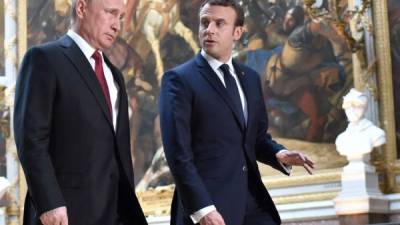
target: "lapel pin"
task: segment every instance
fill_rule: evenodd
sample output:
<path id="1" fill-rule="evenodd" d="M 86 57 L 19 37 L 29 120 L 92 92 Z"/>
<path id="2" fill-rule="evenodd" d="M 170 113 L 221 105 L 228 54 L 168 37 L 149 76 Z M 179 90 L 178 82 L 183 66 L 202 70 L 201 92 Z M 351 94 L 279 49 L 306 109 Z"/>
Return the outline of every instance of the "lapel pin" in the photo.
<path id="1" fill-rule="evenodd" d="M 241 72 L 242 76 L 244 76 L 246 74 L 243 72 Z"/>

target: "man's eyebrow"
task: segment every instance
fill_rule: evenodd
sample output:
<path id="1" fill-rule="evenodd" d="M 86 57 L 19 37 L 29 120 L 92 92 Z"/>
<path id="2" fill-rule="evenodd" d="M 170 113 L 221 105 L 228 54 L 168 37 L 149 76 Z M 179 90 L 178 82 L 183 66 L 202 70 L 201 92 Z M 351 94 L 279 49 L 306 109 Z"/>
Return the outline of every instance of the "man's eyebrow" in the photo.
<path id="1" fill-rule="evenodd" d="M 227 21 L 223 18 L 217 18 L 216 21 L 217 22 L 221 23 L 219 22 L 225 22 Z"/>
<path id="2" fill-rule="evenodd" d="M 114 12 L 118 12 L 120 10 L 118 8 L 112 7 L 108 7 L 110 8 L 105 8 L 105 10 L 110 11 L 114 13 Z"/>

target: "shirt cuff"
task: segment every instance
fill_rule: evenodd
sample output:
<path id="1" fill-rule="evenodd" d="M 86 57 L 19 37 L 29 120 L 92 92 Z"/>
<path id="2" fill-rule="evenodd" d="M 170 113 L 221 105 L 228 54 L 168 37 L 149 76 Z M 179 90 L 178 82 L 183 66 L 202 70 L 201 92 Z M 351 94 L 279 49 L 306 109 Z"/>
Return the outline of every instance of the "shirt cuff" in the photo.
<path id="1" fill-rule="evenodd" d="M 286 165 L 283 163 L 278 159 L 278 161 L 284 170 L 290 175 L 292 171 L 292 166 L 290 165 Z M 283 152 L 290 151 L 286 149 L 283 149 L 281 150 L 277 153 Z"/>
<path id="2" fill-rule="evenodd" d="M 209 213 L 216 210 L 215 206 L 213 205 L 209 205 L 211 206 L 207 206 L 197 211 L 190 215 L 190 217 L 192 220 L 194 224 L 195 224 L 199 223 L 201 219 Z"/>

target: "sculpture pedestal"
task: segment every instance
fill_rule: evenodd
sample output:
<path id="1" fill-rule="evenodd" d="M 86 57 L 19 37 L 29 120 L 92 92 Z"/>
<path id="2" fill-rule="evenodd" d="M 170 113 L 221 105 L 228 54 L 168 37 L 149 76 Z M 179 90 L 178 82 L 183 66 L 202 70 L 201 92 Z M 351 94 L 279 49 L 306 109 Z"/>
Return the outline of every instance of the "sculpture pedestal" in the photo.
<path id="1" fill-rule="evenodd" d="M 349 225 L 349 224 L 353 225 L 380 224 L 381 224 L 385 222 L 389 222 L 389 218 L 387 214 L 386 214 L 364 213 L 366 214 L 345 215 L 343 215 L 339 216 L 339 224 L 342 225 Z"/>
<path id="2" fill-rule="evenodd" d="M 376 172 L 375 167 L 369 164 L 370 155 L 368 154 L 358 157 L 349 157 L 350 163 L 343 168 L 342 177 L 342 189 L 338 196 L 334 199 L 335 205 L 335 211 L 340 218 L 341 224 L 367 224 L 373 222 L 381 222 L 385 221 L 386 214 L 389 212 L 389 201 L 381 192 L 379 188 L 378 176 Z"/>

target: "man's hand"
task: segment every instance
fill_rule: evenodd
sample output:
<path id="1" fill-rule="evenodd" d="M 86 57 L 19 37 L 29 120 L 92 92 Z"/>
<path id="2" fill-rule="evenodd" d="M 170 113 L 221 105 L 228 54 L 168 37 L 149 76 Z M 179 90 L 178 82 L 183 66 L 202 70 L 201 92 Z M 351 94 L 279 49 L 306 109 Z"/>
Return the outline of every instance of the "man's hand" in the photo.
<path id="1" fill-rule="evenodd" d="M 284 150 L 286 151 L 281 151 L 276 154 L 276 156 L 280 162 L 281 162 L 284 164 L 294 166 L 302 166 L 306 169 L 309 174 L 312 174 L 312 169 L 314 169 L 314 162 L 310 160 L 307 156 L 301 153 L 294 151 L 288 151 Z"/>
<path id="2" fill-rule="evenodd" d="M 64 207 L 60 207 L 43 213 L 40 217 L 40 219 L 43 224 L 44 225 L 68 225 L 68 223 L 67 210 L 65 206 Z"/>
<path id="3" fill-rule="evenodd" d="M 221 215 L 220 215 L 216 210 L 209 213 L 200 220 L 200 225 L 225 225 L 225 223 Z"/>

